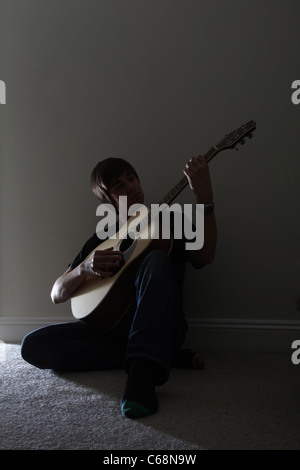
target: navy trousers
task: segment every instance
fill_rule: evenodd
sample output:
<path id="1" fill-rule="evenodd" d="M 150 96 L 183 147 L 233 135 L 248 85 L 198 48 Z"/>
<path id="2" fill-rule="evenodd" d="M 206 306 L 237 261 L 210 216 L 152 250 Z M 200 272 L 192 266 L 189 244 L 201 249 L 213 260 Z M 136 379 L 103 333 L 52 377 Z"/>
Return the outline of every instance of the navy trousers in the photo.
<path id="1" fill-rule="evenodd" d="M 97 331 L 82 321 L 77 321 L 52 325 L 33 331 L 22 340 L 21 353 L 23 359 L 37 367 L 44 369 L 52 369 L 58 371 L 76 371 L 101 370 L 126 367 L 131 359 L 137 357 L 144 357 L 152 360 L 161 365 L 168 374 L 171 367 L 173 354 L 180 348 L 184 340 L 187 327 L 182 311 L 181 290 L 176 278 L 172 262 L 164 252 L 159 250 L 152 250 L 142 261 L 137 272 L 135 283 L 136 289 L 136 299 L 132 307 L 117 325 L 108 332 Z"/>

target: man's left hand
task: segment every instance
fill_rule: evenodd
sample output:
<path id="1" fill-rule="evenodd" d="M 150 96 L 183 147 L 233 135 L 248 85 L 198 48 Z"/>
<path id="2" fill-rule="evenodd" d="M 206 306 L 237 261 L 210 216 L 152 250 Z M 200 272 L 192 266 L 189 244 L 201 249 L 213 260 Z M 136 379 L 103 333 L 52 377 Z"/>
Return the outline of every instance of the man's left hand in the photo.
<path id="1" fill-rule="evenodd" d="M 199 154 L 199 156 L 190 158 L 190 160 L 186 163 L 186 167 L 183 171 L 187 178 L 190 186 L 196 197 L 197 203 L 202 204 L 209 204 L 213 202 L 213 192 L 211 182 L 209 169 L 208 164 L 203 156 Z"/>

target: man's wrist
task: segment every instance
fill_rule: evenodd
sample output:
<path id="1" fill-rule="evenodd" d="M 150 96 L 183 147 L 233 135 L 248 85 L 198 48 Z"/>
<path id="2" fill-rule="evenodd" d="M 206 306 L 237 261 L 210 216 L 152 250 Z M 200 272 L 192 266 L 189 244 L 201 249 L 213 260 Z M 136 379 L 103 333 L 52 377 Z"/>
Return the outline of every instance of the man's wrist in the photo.
<path id="1" fill-rule="evenodd" d="M 214 202 L 212 198 L 209 198 L 205 200 L 197 198 L 197 202 L 195 203 L 199 204 L 204 205 L 204 215 L 208 215 L 214 212 Z"/>
<path id="2" fill-rule="evenodd" d="M 213 193 L 209 192 L 201 195 L 196 194 L 196 203 L 199 204 L 213 204 L 214 200 Z"/>
<path id="3" fill-rule="evenodd" d="M 208 204 L 204 204 L 204 214 L 205 216 L 213 213 L 214 211 L 214 202 L 212 202 Z"/>

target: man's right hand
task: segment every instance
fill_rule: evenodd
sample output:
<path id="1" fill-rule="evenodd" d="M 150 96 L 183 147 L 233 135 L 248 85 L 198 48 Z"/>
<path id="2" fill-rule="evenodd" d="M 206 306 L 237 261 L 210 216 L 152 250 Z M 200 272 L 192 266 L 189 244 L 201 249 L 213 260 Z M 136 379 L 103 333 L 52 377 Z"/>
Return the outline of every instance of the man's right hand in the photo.
<path id="1" fill-rule="evenodd" d="M 82 262 L 80 266 L 82 275 L 83 274 L 88 277 L 93 276 L 91 277 L 97 276 L 103 278 L 110 277 L 117 273 L 124 265 L 124 260 L 123 255 L 121 251 L 114 251 L 113 247 L 103 250 L 95 250 L 92 255 Z"/>
<path id="2" fill-rule="evenodd" d="M 105 250 L 97 250 L 88 258 L 75 268 L 73 270 L 69 269 L 61 276 L 55 282 L 51 292 L 51 298 L 54 303 L 59 303 L 67 301 L 80 286 L 85 281 L 90 278 L 100 277 L 104 278 L 112 276 L 124 266 L 124 260 L 122 252 L 118 251 L 114 251 L 113 247 Z"/>

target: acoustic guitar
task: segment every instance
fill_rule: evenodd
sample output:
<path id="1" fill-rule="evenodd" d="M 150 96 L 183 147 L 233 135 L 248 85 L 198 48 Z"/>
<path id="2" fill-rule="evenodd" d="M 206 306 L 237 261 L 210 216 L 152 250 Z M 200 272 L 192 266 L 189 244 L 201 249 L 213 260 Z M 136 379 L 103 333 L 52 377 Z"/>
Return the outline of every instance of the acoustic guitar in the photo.
<path id="1" fill-rule="evenodd" d="M 161 249 L 170 254 L 172 246 L 172 236 L 168 239 L 157 238 L 157 214 L 142 205 L 139 215 L 131 216 L 115 235 L 102 242 L 87 258 L 91 257 L 95 250 L 104 250 L 112 247 L 116 250 L 122 251 L 125 263 L 117 273 L 110 277 L 102 278 L 97 277 L 86 280 L 76 291 L 71 298 L 72 315 L 76 318 L 96 325 L 103 330 L 108 330 L 115 326 L 125 314 L 135 298 L 135 277 L 137 269 L 143 257 L 152 249 Z M 234 148 L 240 143 L 245 144 L 245 137 L 251 138 L 256 128 L 256 123 L 252 120 L 225 136 L 220 142 L 212 147 L 204 156 L 208 163 L 221 151 Z M 189 183 L 185 175 L 165 196 L 160 202 L 158 206 L 165 204 L 169 205 Z"/>

